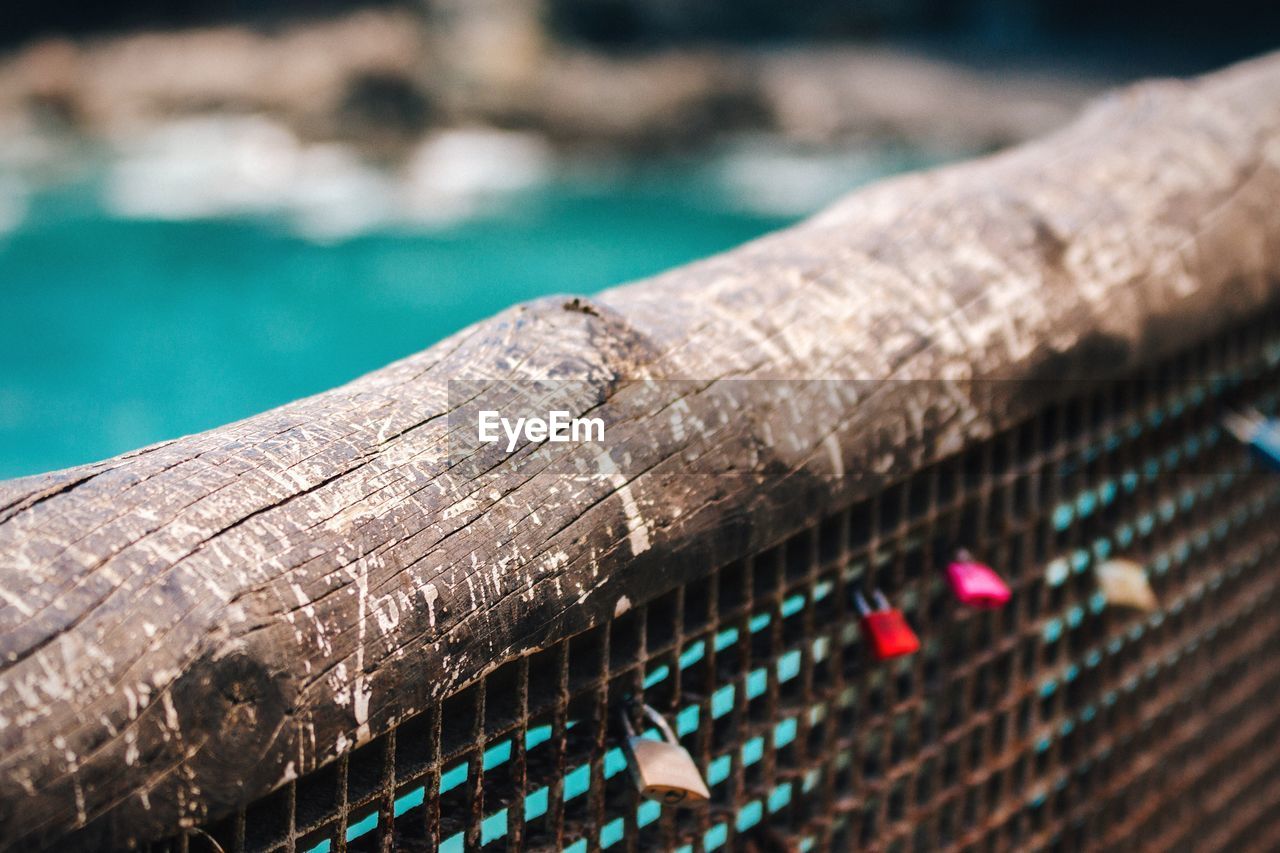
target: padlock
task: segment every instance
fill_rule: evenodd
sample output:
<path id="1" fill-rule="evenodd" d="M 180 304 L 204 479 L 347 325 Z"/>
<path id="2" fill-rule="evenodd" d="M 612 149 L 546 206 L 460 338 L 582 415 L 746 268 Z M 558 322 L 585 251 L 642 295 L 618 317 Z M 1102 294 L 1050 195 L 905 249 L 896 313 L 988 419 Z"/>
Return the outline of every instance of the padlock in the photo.
<path id="1" fill-rule="evenodd" d="M 622 713 L 630 771 L 641 795 L 667 805 L 693 806 L 706 802 L 710 797 L 710 792 L 691 755 L 679 743 L 677 737 L 662 715 L 646 704 L 640 704 L 643 715 L 656 726 L 664 740 L 657 740 L 637 735 L 627 712 Z"/>
<path id="2" fill-rule="evenodd" d="M 1108 603 L 1149 612 L 1159 609 L 1159 602 L 1151 586 L 1144 567 L 1139 563 L 1130 559 L 1114 558 L 1103 562 L 1095 569 L 1099 585 Z"/>
<path id="3" fill-rule="evenodd" d="M 1236 439 L 1249 446 L 1260 461 L 1272 470 L 1280 470 L 1280 426 L 1275 419 L 1269 419 L 1254 409 L 1247 409 L 1241 412 L 1229 412 L 1223 419 L 1223 425 Z"/>
<path id="4" fill-rule="evenodd" d="M 855 604 L 860 615 L 863 634 L 870 642 L 871 650 L 878 659 L 883 660 L 915 653 L 920 647 L 919 639 L 909 625 L 901 611 L 891 607 L 884 595 L 877 589 L 872 592 L 878 609 L 872 610 L 860 592 L 855 592 Z"/>
<path id="5" fill-rule="evenodd" d="M 1003 607 L 1010 600 L 1011 594 L 1008 587 L 1000 576 L 990 567 L 975 560 L 968 551 L 960 550 L 953 561 L 947 565 L 947 575 L 954 594 L 959 601 L 968 606 L 991 609 Z"/>

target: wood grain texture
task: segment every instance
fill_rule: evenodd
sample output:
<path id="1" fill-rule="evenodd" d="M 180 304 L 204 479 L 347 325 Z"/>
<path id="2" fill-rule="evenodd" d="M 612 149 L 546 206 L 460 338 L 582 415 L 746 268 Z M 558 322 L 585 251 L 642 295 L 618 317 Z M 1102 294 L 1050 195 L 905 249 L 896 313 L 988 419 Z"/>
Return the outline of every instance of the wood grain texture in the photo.
<path id="1" fill-rule="evenodd" d="M 893 479 L 1029 413 L 1062 390 L 1061 379 L 1113 376 L 1220 328 L 1280 296 L 1280 55 L 1194 81 L 1148 83 L 1110 97 L 1055 137 L 977 162 L 888 181 L 853 195 L 804 224 L 656 278 L 583 299 L 554 298 L 519 306 L 350 384 L 231 425 L 76 469 L 0 484 L 0 848 L 128 845 L 211 820 L 352 749 L 503 662 L 615 615 L 734 557 L 770 544 Z M 577 379 L 610 431 L 605 453 L 588 444 L 552 456 L 527 446 L 499 465 L 476 465 L 449 453 L 449 380 Z"/>

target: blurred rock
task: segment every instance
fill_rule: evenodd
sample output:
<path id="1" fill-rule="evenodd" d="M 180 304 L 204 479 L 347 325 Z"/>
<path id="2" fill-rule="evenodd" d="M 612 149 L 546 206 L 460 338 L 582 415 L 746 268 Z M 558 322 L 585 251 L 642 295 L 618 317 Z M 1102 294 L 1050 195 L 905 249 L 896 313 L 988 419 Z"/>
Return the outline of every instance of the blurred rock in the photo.
<path id="1" fill-rule="evenodd" d="M 536 0 L 431 0 L 422 11 L 370 10 L 333 20 L 301 24 L 269 35 L 243 26 L 146 33 L 80 42 L 59 40 L 36 43 L 0 61 L 0 127 L 19 125 L 116 141 L 142 137 L 152 128 L 178 119 L 203 116 L 259 116 L 285 127 L 301 144 L 340 141 L 364 158 L 392 166 L 407 162 L 425 136 L 444 129 L 481 126 L 538 133 L 558 145 L 644 152 L 687 148 L 747 132 L 780 134 L 788 140 L 820 146 L 877 135 L 966 150 L 994 147 L 1038 134 L 1066 120 L 1098 86 L 1068 78 L 980 71 L 888 49 L 804 46 L 783 50 L 732 47 L 625 54 L 595 52 L 548 43 Z"/>
<path id="2" fill-rule="evenodd" d="M 501 106 L 513 100 L 522 98 L 536 79 L 549 48 L 547 35 L 542 19 L 542 0 L 426 0 L 427 15 L 424 23 L 429 34 L 434 61 L 434 85 L 442 97 L 466 113 Z"/>
<path id="3" fill-rule="evenodd" d="M 219 112 L 259 112 L 278 115 L 305 135 L 332 135 L 338 117 L 351 118 L 344 110 L 354 80 L 399 77 L 409 89 L 417 86 L 426 49 L 423 30 L 417 17 L 403 12 L 366 12 L 329 22 L 310 24 L 271 36 L 236 27 L 139 34 L 70 45 L 65 42 L 40 42 L 0 63 L 0 110 L 22 110 L 55 100 L 68 106 L 63 110 L 82 132 L 107 136 L 174 116 Z"/>
<path id="4" fill-rule="evenodd" d="M 773 121 L 754 83 L 750 62 L 745 57 L 707 52 L 676 52 L 623 58 L 577 52 L 563 52 L 549 58 L 540 72 L 535 96 L 523 108 L 529 111 L 528 121 L 562 143 L 600 145 L 637 151 L 688 147 L 713 140 L 720 135 L 772 127 Z"/>
<path id="5" fill-rule="evenodd" d="M 982 72 L 904 52 L 885 49 L 840 47 L 782 51 L 759 57 L 759 83 L 763 98 L 778 121 L 778 130 L 791 138 L 825 145 L 857 135 L 891 135 L 916 142 L 966 149 L 994 148 L 1034 137 L 1065 123 L 1104 84 L 1059 76 Z"/>

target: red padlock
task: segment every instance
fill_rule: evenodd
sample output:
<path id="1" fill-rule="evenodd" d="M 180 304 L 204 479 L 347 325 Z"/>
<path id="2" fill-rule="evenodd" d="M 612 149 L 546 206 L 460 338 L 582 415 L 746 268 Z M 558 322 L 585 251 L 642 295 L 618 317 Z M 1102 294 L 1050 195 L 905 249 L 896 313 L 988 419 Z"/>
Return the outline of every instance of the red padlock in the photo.
<path id="1" fill-rule="evenodd" d="M 872 610 L 860 592 L 855 592 L 855 604 L 860 615 L 863 634 L 869 640 L 872 651 L 877 659 L 883 660 L 915 653 L 920 649 L 919 639 L 909 625 L 901 611 L 891 607 L 884 595 L 877 589 L 872 593 L 878 609 Z"/>
<path id="2" fill-rule="evenodd" d="M 977 561 L 966 550 L 960 550 L 953 561 L 947 567 L 947 575 L 954 594 L 961 603 L 972 607 L 993 609 L 1002 607 L 1010 601 L 1011 594 L 1007 585 L 993 569 L 986 565 Z"/>

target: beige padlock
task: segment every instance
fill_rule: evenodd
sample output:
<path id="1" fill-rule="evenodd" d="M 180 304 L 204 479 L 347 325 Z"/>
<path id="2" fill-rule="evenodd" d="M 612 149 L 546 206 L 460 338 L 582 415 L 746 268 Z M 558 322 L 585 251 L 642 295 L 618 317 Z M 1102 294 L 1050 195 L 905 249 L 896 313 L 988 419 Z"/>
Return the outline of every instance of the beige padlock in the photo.
<path id="1" fill-rule="evenodd" d="M 627 737 L 626 746 L 631 774 L 642 796 L 669 805 L 693 806 L 706 802 L 711 796 L 706 784 L 691 755 L 679 743 L 677 737 L 661 714 L 647 705 L 640 705 L 644 716 L 656 726 L 664 739 L 657 740 L 637 735 L 628 714 L 623 712 L 623 722 Z"/>
<path id="2" fill-rule="evenodd" d="M 1147 574 L 1143 565 L 1133 560 L 1120 558 L 1103 561 L 1096 569 L 1096 575 L 1101 589 L 1109 603 L 1119 606 L 1129 607 L 1148 612 L 1159 609 L 1159 602 L 1150 584 Z"/>

